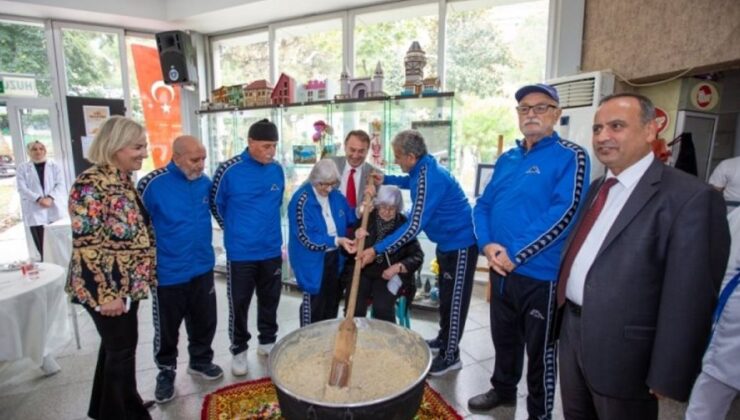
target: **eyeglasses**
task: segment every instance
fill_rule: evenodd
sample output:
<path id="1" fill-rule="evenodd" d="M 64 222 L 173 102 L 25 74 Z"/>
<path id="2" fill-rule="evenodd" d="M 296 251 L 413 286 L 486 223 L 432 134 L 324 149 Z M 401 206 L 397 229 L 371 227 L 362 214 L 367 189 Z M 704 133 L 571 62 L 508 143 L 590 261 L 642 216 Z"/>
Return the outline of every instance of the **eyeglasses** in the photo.
<path id="1" fill-rule="evenodd" d="M 317 185 L 321 187 L 332 189 L 333 189 L 338 186 L 338 183 L 336 182 L 319 182 Z"/>
<path id="2" fill-rule="evenodd" d="M 547 104 L 539 104 L 532 106 L 518 106 L 515 108 L 520 115 L 526 115 L 529 113 L 530 109 L 534 111 L 534 113 L 539 115 L 545 113 L 551 108 L 556 109 L 558 107 L 553 105 Z"/>

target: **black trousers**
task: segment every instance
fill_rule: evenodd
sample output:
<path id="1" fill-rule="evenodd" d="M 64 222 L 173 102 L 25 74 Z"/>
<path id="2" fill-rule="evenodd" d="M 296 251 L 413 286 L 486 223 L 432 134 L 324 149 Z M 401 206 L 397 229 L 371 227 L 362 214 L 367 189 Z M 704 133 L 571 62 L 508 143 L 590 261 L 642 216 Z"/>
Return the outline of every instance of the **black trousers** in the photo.
<path id="1" fill-rule="evenodd" d="M 299 311 L 300 326 L 302 327 L 309 324 L 337 317 L 337 306 L 333 306 L 340 301 L 338 295 L 339 289 L 338 285 L 340 281 L 338 268 L 339 260 L 339 251 L 336 250 L 325 253 L 324 258 L 324 265 L 321 286 L 318 294 L 313 295 L 303 292 L 303 300 L 300 306 Z"/>
<path id="2" fill-rule="evenodd" d="M 190 279 L 187 283 L 165 286 L 159 286 L 151 292 L 153 297 L 154 349 L 155 362 L 159 369 L 176 370 L 177 365 L 179 330 L 184 319 L 188 338 L 188 349 L 190 366 L 197 367 L 209 365 L 212 361 L 214 354 L 211 345 L 216 332 L 217 320 L 217 310 L 213 270 Z"/>
<path id="3" fill-rule="evenodd" d="M 574 304 L 568 302 L 564 310 L 559 345 L 560 375 L 561 394 L 563 405 L 564 417 L 568 420 L 588 420 L 592 419 L 607 420 L 627 419 L 634 420 L 658 420 L 658 401 L 646 391 L 644 399 L 627 400 L 609 397 L 596 393 L 589 384 L 585 377 L 582 368 L 581 318 L 575 309 Z"/>
<path id="4" fill-rule="evenodd" d="M 246 262 L 234 261 L 228 261 L 228 279 L 227 283 L 229 306 L 229 336 L 231 341 L 230 352 L 235 355 L 247 350 L 251 335 L 248 330 L 248 313 L 252 297 L 256 290 L 257 300 L 257 316 L 258 340 L 260 344 L 270 344 L 276 341 L 278 328 L 277 319 L 277 311 L 281 294 L 282 260 L 280 256 L 272 259 Z"/>
<path id="5" fill-rule="evenodd" d="M 88 306 L 84 305 L 91 317 L 101 338 L 97 362 L 88 412 L 88 416 L 94 419 L 128 420 L 151 419 L 149 412 L 144 406 L 142 399 L 137 391 L 135 354 L 138 338 L 138 323 L 137 319 L 138 301 L 134 301 L 128 312 L 116 317 L 103 316 Z"/>
<path id="6" fill-rule="evenodd" d="M 459 357 L 459 345 L 464 329 L 472 293 L 473 281 L 478 253 L 477 244 L 470 247 L 448 252 L 435 251 L 439 267 L 438 281 L 439 285 L 439 296 L 440 330 L 437 337 L 442 343 L 440 354 L 446 361 L 452 362 Z"/>
<path id="7" fill-rule="evenodd" d="M 501 397 L 515 399 L 517 394 L 517 386 L 522 374 L 525 347 L 528 357 L 527 380 L 528 391 L 527 408 L 530 419 L 549 419 L 553 408 L 556 379 L 556 347 L 549 338 L 551 321 L 554 316 L 556 282 L 542 281 L 513 273 L 504 278 L 491 270 L 490 278 L 491 284 L 490 315 L 491 330 L 495 353 L 495 362 L 491 384 Z"/>
<path id="8" fill-rule="evenodd" d="M 372 304 L 373 318 L 387 321 L 392 323 L 396 323 L 395 310 L 395 304 L 397 296 L 391 294 L 387 287 L 388 281 L 383 279 L 381 275 L 374 276 L 370 276 L 362 274 L 360 279 L 356 307 L 355 316 L 362 317 L 366 316 L 368 304 L 371 300 Z"/>
<path id="9" fill-rule="evenodd" d="M 43 247 L 44 229 L 44 225 L 40 225 L 36 226 L 31 226 L 29 227 L 33 241 L 41 257 L 42 262 L 43 260 Z"/>

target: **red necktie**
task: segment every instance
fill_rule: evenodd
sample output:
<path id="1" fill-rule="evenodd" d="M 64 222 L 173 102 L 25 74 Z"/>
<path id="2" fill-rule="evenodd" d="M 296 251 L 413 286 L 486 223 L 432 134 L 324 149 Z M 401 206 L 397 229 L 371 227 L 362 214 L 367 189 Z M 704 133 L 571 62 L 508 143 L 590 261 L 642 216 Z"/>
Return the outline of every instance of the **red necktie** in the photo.
<path id="1" fill-rule="evenodd" d="M 346 194 L 347 200 L 350 208 L 355 209 L 357 205 L 357 196 L 355 183 L 354 176 L 357 169 L 351 168 L 349 175 L 348 182 L 347 180 Z"/>
<path id="2" fill-rule="evenodd" d="M 565 302 L 566 298 L 566 288 L 568 280 L 574 260 L 603 208 L 607 199 L 610 188 L 618 182 L 616 178 L 610 178 L 603 182 L 593 203 L 584 216 L 567 251 L 561 267 L 557 288 L 557 301 L 558 307 L 562 306 Z"/>

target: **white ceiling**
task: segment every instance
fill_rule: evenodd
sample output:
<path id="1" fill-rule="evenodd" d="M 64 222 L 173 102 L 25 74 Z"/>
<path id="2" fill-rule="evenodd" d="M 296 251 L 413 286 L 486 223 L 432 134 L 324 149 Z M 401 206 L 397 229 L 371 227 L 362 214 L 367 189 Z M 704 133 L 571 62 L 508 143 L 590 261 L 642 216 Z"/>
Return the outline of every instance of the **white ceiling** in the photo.
<path id="1" fill-rule="evenodd" d="M 384 3 L 398 2 L 399 0 L 209 0 L 20 0 L 14 1 L 0 0 L 0 13 L 11 15 L 89 23 L 150 31 L 159 31 L 177 29 L 197 31 L 203 33 L 218 33 L 240 28 L 252 27 L 267 23 Z"/>

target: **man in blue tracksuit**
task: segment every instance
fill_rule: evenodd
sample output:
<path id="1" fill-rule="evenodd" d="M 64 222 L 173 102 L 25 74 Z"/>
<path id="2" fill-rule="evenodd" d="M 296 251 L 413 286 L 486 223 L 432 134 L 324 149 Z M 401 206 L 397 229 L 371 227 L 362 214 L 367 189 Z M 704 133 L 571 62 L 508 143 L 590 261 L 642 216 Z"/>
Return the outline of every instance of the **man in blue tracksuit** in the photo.
<path id="1" fill-rule="evenodd" d="M 258 354 L 267 355 L 275 343 L 278 329 L 277 312 L 281 291 L 282 257 L 282 240 L 280 220 L 280 211 L 285 185 L 283 168 L 274 159 L 278 138 L 277 126 L 264 118 L 251 125 L 248 132 L 248 148 L 239 155 L 220 164 L 215 173 L 210 197 L 213 215 L 224 231 L 224 243 L 227 255 L 228 274 L 229 324 L 230 350 L 233 355 L 231 369 L 233 374 L 239 376 L 246 375 L 248 342 L 251 336 L 247 328 L 247 317 L 252 297 L 256 290 L 257 300 Z"/>
<path id="2" fill-rule="evenodd" d="M 478 251 L 475 241 L 471 207 L 461 187 L 447 169 L 442 167 L 428 151 L 422 135 L 413 129 L 398 133 L 392 142 L 396 162 L 408 176 L 385 176 L 383 182 L 410 190 L 412 205 L 407 222 L 372 247 L 362 251 L 362 265 L 372 262 L 376 256 L 385 252 L 393 253 L 412 240 L 423 230 L 431 241 L 437 244 L 436 256 L 439 265 L 440 317 L 440 330 L 436 338 L 427 341 L 433 352 L 437 352 L 430 370 L 430 375 L 437 376 L 461 367 L 459 352 L 459 343 L 463 332 L 469 306 Z"/>
<path id="3" fill-rule="evenodd" d="M 489 410 L 500 405 L 516 405 L 516 388 L 522 373 L 525 346 L 528 357 L 527 381 L 528 385 L 527 409 L 530 419 L 550 419 L 556 382 L 555 347 L 548 328 L 555 311 L 556 284 L 561 251 L 587 190 L 589 178 L 589 156 L 583 148 L 559 137 L 553 129 L 561 114 L 557 91 L 549 85 L 539 84 L 522 87 L 515 94 L 520 127 L 525 139 L 497 159 L 493 177 L 476 204 L 474 211 L 475 228 L 479 246 L 489 261 L 491 288 L 490 308 L 491 332 L 496 355 L 491 390 L 470 399 L 468 405 L 471 410 Z"/>
<path id="4" fill-rule="evenodd" d="M 139 182 L 138 190 L 156 233 L 158 286 L 153 291 L 154 355 L 156 364 L 160 371 L 156 379 L 155 398 L 157 402 L 164 403 L 174 398 L 174 383 L 177 364 L 177 349 L 179 328 L 184 318 L 189 341 L 188 350 L 190 356 L 188 373 L 210 380 L 219 379 L 223 374 L 222 369 L 212 362 L 214 353 L 211 346 L 216 331 L 217 313 L 213 271 L 214 262 L 211 219 L 209 209 L 210 180 L 203 173 L 206 150 L 197 138 L 190 136 L 179 136 L 173 143 L 173 160 L 166 166 L 150 173 Z"/>

